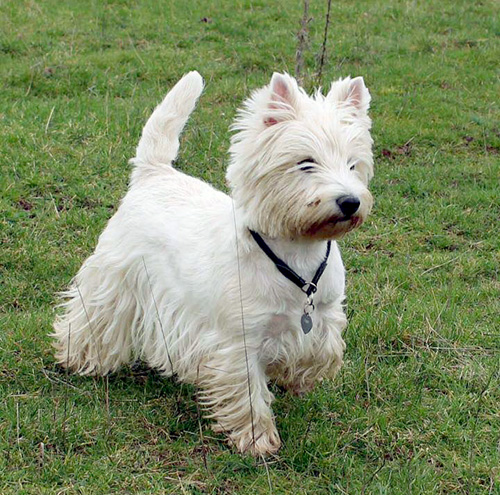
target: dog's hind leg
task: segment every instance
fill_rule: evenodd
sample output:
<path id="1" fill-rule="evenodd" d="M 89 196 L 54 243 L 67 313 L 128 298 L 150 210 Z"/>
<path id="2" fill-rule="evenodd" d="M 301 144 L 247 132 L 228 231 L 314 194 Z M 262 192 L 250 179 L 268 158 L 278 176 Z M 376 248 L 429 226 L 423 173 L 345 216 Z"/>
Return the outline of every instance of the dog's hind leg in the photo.
<path id="1" fill-rule="evenodd" d="M 107 269 L 97 255 L 93 255 L 84 264 L 75 278 L 69 290 L 63 293 L 64 301 L 61 305 L 64 309 L 64 313 L 58 316 L 54 324 L 54 331 L 52 335 L 55 339 L 56 359 L 61 365 L 81 374 L 94 374 L 103 375 L 114 371 L 122 364 L 129 362 L 132 356 L 131 329 L 140 317 L 138 313 L 138 308 L 132 291 L 124 290 L 124 274 L 117 269 Z"/>

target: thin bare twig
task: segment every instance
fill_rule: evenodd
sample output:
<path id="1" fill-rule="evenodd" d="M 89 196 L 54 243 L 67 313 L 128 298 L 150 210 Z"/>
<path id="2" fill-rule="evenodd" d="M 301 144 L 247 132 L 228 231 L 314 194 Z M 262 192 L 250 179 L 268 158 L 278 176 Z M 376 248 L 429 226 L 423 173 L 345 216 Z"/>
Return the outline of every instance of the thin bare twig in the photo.
<path id="1" fill-rule="evenodd" d="M 272 484 L 269 470 L 268 465 L 264 456 L 262 455 L 261 454 L 261 458 L 264 464 L 266 471 L 269 489 L 269 493 L 272 495 L 273 493 L 273 488 Z"/>
<path id="2" fill-rule="evenodd" d="M 172 374 L 174 374 L 173 362 L 171 358 L 167 344 L 164 330 L 162 322 L 160 316 L 156 300 L 154 294 L 148 270 L 143 256 L 142 259 L 149 286 L 151 294 L 156 312 L 158 321 L 162 334 L 164 343 Z"/>
<path id="3" fill-rule="evenodd" d="M 328 36 L 328 32 L 330 21 L 331 4 L 331 0 L 328 0 L 327 7 L 327 13 L 326 17 L 324 35 L 319 60 L 319 66 L 317 76 L 317 86 L 320 86 L 322 78 L 323 68 L 325 64 L 326 56 L 326 48 Z"/>
<path id="4" fill-rule="evenodd" d="M 376 476 L 382 469 L 385 466 L 386 462 L 386 458 L 384 457 L 383 461 L 379 467 L 374 471 L 367 482 L 363 486 L 361 491 L 361 495 L 365 495 L 366 490 L 370 485 Z"/>
<path id="5" fill-rule="evenodd" d="M 467 489 L 467 493 L 469 493 L 471 481 L 473 473 L 475 456 L 474 455 L 474 445 L 476 438 L 477 429 L 481 407 L 484 399 L 484 397 L 492 382 L 495 375 L 499 373 L 500 367 L 493 367 L 491 374 L 488 378 L 486 383 L 480 392 L 474 417 L 474 423 L 472 429 L 470 440 L 469 453 L 469 469 L 470 475 L 468 481 Z"/>
<path id="6" fill-rule="evenodd" d="M 233 204 L 233 217 L 235 233 L 236 248 L 238 275 L 239 290 L 241 314 L 242 332 L 247 376 L 247 380 L 249 399 L 252 433 L 252 438 L 253 446 L 255 446 L 255 437 L 254 416 L 252 398 L 248 354 L 246 342 L 246 338 L 242 292 L 239 247 L 237 226 L 235 209 Z"/>
<path id="7" fill-rule="evenodd" d="M 17 443 L 18 447 L 20 443 L 20 418 L 19 403 L 20 402 L 16 401 L 16 429 Z"/>
<path id="8" fill-rule="evenodd" d="M 63 422 L 62 426 L 63 430 L 63 445 L 66 446 L 66 430 L 67 412 L 68 392 L 68 388 L 65 388 L 64 401 L 64 405 Z M 68 340 L 67 345 L 68 349 L 67 353 L 66 370 L 65 369 L 66 376 L 66 380 L 70 379 L 69 378 L 69 365 L 70 351 L 71 323 L 69 323 L 68 328 Z"/>
<path id="9" fill-rule="evenodd" d="M 78 285 L 79 284 L 75 284 L 78 293 L 82 304 L 89 328 L 91 337 L 94 345 L 95 346 L 98 359 L 101 370 L 102 372 L 103 368 L 102 361 L 99 346 L 96 341 L 95 338 L 93 329 L 91 324 L 91 320 L 88 313 L 82 294 Z"/>
<path id="10" fill-rule="evenodd" d="M 206 471 L 210 472 L 207 460 L 207 449 L 205 445 L 205 440 L 201 420 L 201 413 L 198 400 L 198 394 L 195 395 L 195 400 L 199 430 L 202 446 L 202 451 L 203 461 Z M 197 377 L 196 384 L 200 383 L 199 382 L 200 362 L 197 367 Z"/>
<path id="11" fill-rule="evenodd" d="M 45 132 L 43 133 L 47 134 L 52 118 L 55 108 L 55 106 L 53 106 L 50 113 L 47 121 L 45 127 Z"/>
<path id="12" fill-rule="evenodd" d="M 93 395 L 89 392 L 81 389 L 68 382 L 61 379 L 57 377 L 55 372 L 42 368 L 42 372 L 45 376 L 50 382 L 62 384 L 79 392 L 79 394 L 85 395 L 90 397 Z M 25 397 L 25 394 L 21 395 L 16 395 L 13 397 Z M 49 376 L 51 375 L 55 375 L 53 377 Z"/>
<path id="13" fill-rule="evenodd" d="M 40 442 L 39 446 L 39 450 L 38 463 L 40 468 L 42 468 L 44 467 L 45 457 L 45 444 L 42 442 Z"/>
<path id="14" fill-rule="evenodd" d="M 308 46 L 309 36 L 308 26 L 309 20 L 309 0 L 304 0 L 304 9 L 303 16 L 301 22 L 301 27 L 297 35 L 298 43 L 296 54 L 295 76 L 300 85 L 303 85 L 304 53 Z"/>
<path id="15" fill-rule="evenodd" d="M 76 287 L 85 313 L 89 328 L 92 340 L 94 344 L 98 358 L 100 369 L 101 375 L 104 371 L 103 363 L 101 358 L 100 347 L 96 341 L 90 318 L 81 292 L 77 283 Z M 109 403 L 109 377 L 102 375 L 104 386 L 105 384 L 105 399 L 107 416 L 108 430 L 109 434 L 111 421 Z"/>
<path id="16" fill-rule="evenodd" d="M 422 272 L 421 275 L 423 275 L 437 269 L 442 267 L 446 265 L 455 261 L 461 257 L 461 255 L 459 255 L 445 262 L 438 265 L 436 265 Z"/>
<path id="17" fill-rule="evenodd" d="M 108 374 L 104 377 L 105 391 L 105 402 L 106 410 L 108 421 L 108 429 L 110 429 L 110 421 L 111 415 L 110 410 L 110 406 L 109 385 L 109 376 Z"/>
<path id="18" fill-rule="evenodd" d="M 311 411 L 308 421 L 306 429 L 303 435 L 302 434 L 301 444 L 301 448 L 303 451 L 304 445 L 305 443 L 309 434 L 311 428 L 314 415 L 314 412 Z"/>

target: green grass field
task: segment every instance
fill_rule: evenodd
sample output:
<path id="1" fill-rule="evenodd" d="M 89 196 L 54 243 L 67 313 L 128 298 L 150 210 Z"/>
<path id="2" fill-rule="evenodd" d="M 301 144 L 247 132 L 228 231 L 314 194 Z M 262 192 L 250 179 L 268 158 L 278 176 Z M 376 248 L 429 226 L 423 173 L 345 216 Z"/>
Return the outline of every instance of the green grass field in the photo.
<path id="1" fill-rule="evenodd" d="M 344 75 L 363 75 L 372 95 L 376 167 L 372 188 L 376 202 L 372 216 L 363 228 L 341 242 L 348 275 L 346 361 L 338 378 L 300 399 L 276 390 L 275 413 L 284 448 L 265 462 L 236 454 L 200 419 L 193 388 L 162 378 L 145 368 L 126 369 L 105 379 L 66 375 L 55 367 L 49 338 L 56 292 L 65 287 L 96 243 L 97 238 L 126 190 L 131 158 L 147 116 L 174 82 L 186 71 L 196 69 L 206 78 L 206 90 L 183 138 L 179 168 L 223 188 L 230 125 L 239 104 L 251 90 L 268 82 L 274 70 L 293 72 L 302 3 L 283 0 L 153 1 L 4 0 L 1 4 L 0 179 L 0 494 L 353 494 L 500 494 L 500 370 L 499 193 L 500 165 L 498 4 L 494 1 L 333 1 L 327 62 L 323 72 L 323 84 Z M 310 45 L 305 55 L 307 90 L 315 85 L 316 59 L 323 37 L 326 2 L 311 0 Z"/>

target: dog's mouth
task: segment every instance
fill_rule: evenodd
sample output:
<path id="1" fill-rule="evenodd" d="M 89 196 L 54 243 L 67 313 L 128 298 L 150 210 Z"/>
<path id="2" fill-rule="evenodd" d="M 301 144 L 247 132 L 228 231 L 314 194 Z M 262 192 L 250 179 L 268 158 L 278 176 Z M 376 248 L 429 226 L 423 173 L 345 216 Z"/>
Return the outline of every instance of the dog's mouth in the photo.
<path id="1" fill-rule="evenodd" d="M 336 225 L 337 224 L 346 225 L 350 224 L 351 228 L 356 228 L 359 224 L 363 223 L 360 216 L 340 216 L 336 215 L 328 219 L 327 223 L 330 224 Z"/>
<path id="2" fill-rule="evenodd" d="M 338 239 L 342 237 L 350 231 L 360 226 L 363 222 L 363 218 L 359 215 L 348 216 L 334 215 L 324 221 L 316 223 L 308 227 L 304 233 L 305 237 L 320 239 Z"/>

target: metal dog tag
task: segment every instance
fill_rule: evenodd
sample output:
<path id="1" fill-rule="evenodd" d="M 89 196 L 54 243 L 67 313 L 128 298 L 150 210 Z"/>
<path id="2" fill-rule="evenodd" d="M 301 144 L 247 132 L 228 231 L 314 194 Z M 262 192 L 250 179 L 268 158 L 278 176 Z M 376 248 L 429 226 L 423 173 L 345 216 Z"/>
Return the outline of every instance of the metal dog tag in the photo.
<path id="1" fill-rule="evenodd" d="M 305 334 L 309 333 L 312 328 L 313 324 L 313 323 L 312 319 L 310 315 L 306 313 L 304 313 L 301 318 L 301 327 L 304 333 Z"/>
<path id="2" fill-rule="evenodd" d="M 304 309 L 304 312 L 301 318 L 301 326 L 304 333 L 305 334 L 309 333 L 313 326 L 313 321 L 311 315 L 315 308 L 312 295 L 308 295 Z"/>

